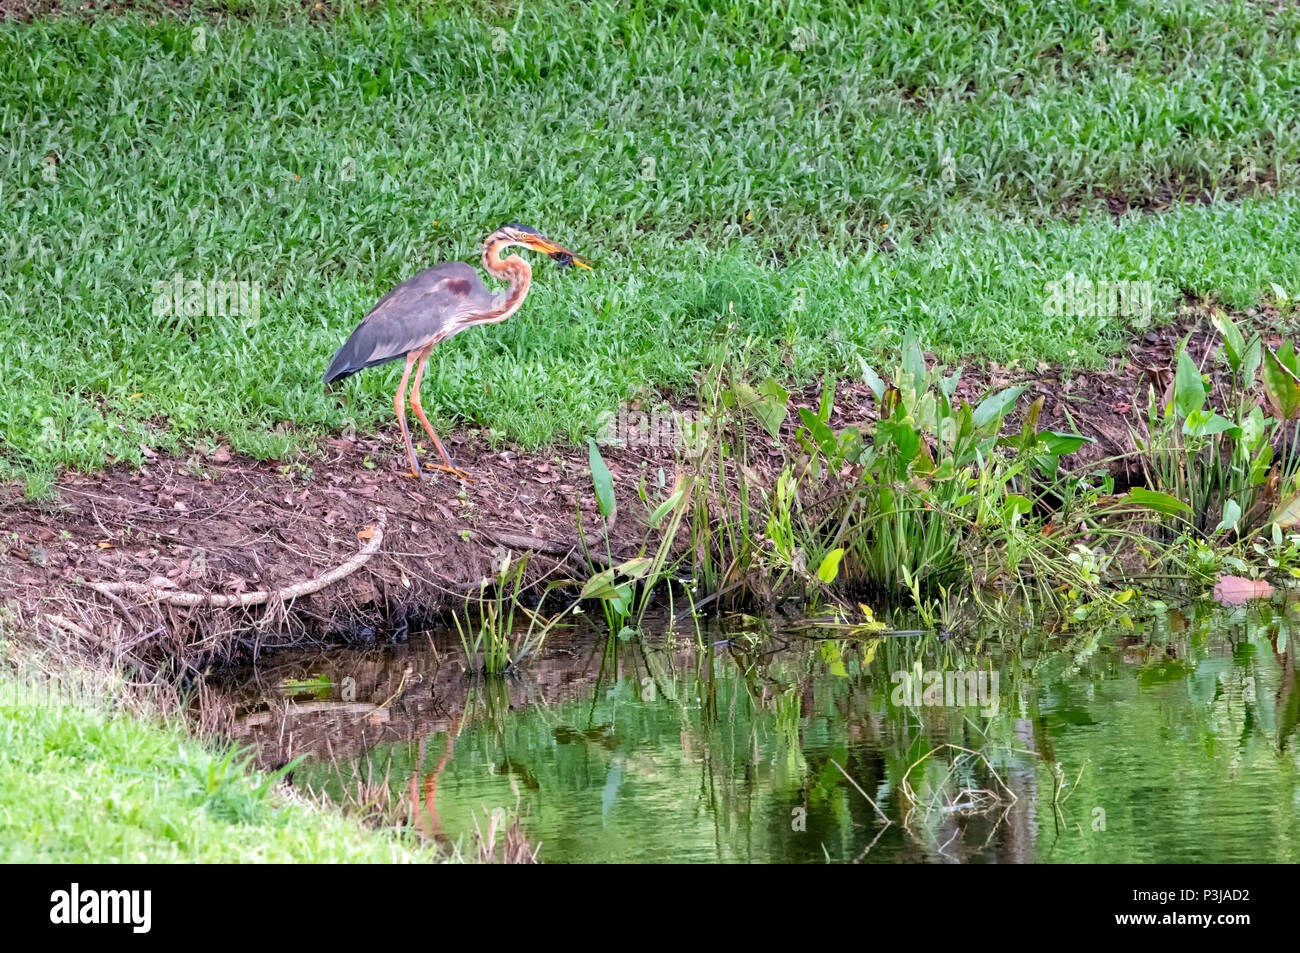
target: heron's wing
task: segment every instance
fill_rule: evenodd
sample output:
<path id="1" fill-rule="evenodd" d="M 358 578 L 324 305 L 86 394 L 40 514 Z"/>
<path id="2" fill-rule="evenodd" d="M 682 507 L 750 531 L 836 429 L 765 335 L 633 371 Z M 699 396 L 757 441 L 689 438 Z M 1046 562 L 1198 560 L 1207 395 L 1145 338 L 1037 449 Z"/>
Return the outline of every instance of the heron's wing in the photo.
<path id="1" fill-rule="evenodd" d="M 368 312 L 334 357 L 323 378 L 327 384 L 361 370 L 399 358 L 436 340 L 455 324 L 458 317 L 489 309 L 492 303 L 492 296 L 475 270 L 464 262 L 450 262 L 437 265 L 416 275 L 393 288 Z"/>

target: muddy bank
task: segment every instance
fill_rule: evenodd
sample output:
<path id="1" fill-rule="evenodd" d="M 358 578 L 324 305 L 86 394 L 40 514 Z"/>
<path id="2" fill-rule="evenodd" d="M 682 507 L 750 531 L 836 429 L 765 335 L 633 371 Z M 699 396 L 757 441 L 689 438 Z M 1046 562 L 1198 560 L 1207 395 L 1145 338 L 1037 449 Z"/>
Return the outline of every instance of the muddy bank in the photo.
<path id="1" fill-rule="evenodd" d="M 327 641 L 354 644 L 403 639 L 409 631 L 459 610 L 503 555 L 529 556 L 528 579 L 538 593 L 549 580 L 585 578 L 588 568 L 579 543 L 577 511 L 588 534 L 600 526 L 585 447 L 530 453 L 489 447 L 478 431 L 461 431 L 448 440 L 459 464 L 479 476 L 470 483 L 434 471 L 421 483 L 408 476 L 396 428 L 374 434 L 322 440 L 315 453 L 290 461 L 257 461 L 220 448 L 209 456 L 155 457 L 140 469 L 62 475 L 50 501 L 23 500 L 21 486 L 6 486 L 0 498 L 0 591 L 18 631 L 32 627 L 93 654 L 193 669 L 250 660 L 269 647 Z M 1140 466 L 1131 459 L 1133 429 L 1140 433 L 1149 387 L 1163 395 L 1171 384 L 1176 344 L 1190 331 L 1192 356 L 1208 371 L 1215 369 L 1215 336 L 1205 313 L 1189 308 L 1181 324 L 1141 334 L 1107 369 L 1066 374 L 1050 366 L 1018 371 L 991 366 L 965 369 L 958 394 L 973 401 L 985 388 L 1027 383 L 1011 428 L 1034 399 L 1044 399 L 1039 426 L 1083 433 L 1096 441 L 1065 461 L 1074 469 L 1110 469 L 1120 486 L 1142 482 Z M 663 478 L 670 485 L 686 464 L 670 446 L 603 447 L 622 504 L 611 534 L 614 558 L 634 556 L 644 537 L 636 486 Z M 875 420 L 875 398 L 864 383 L 847 379 L 838 385 L 833 427 Z M 752 454 L 746 478 L 766 484 L 774 481 L 784 457 L 773 451 Z M 821 385 L 813 383 L 790 404 L 816 408 Z M 1241 316 L 1243 324 L 1276 328 L 1276 314 Z M 785 436 L 792 437 L 797 414 L 790 413 Z"/>

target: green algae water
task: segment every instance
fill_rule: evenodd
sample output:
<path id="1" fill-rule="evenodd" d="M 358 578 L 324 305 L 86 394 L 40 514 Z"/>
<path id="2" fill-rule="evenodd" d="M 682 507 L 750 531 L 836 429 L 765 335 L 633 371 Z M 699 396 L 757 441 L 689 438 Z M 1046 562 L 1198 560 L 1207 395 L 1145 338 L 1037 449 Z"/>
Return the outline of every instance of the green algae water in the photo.
<path id="1" fill-rule="evenodd" d="M 836 630 L 782 629 L 744 616 L 698 635 L 693 628 L 624 641 L 579 631 L 552 636 L 541 655 L 510 678 L 467 674 L 458 642 L 436 632 L 387 649 L 280 654 L 239 679 L 214 686 L 207 701 L 232 736 L 255 745 L 267 765 L 307 756 L 294 772 L 295 783 L 337 792 L 357 779 L 388 779 L 389 790 L 419 801 L 418 821 L 433 837 L 462 845 L 498 811 L 516 811 L 542 862 L 1294 862 L 1300 858 L 1300 796 L 1293 624 L 1281 602 L 1234 609 L 1199 607 L 1163 613 L 1141 624 L 996 633 L 970 630 L 943 641 L 936 635 L 835 638 Z"/>

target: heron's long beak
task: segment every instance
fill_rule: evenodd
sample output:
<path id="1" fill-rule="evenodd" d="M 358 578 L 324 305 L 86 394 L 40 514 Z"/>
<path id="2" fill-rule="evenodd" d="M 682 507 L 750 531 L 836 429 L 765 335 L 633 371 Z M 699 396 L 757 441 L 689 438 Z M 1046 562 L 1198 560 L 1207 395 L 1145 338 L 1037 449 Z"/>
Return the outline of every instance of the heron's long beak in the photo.
<path id="1" fill-rule="evenodd" d="M 537 236 L 528 242 L 529 247 L 547 254 L 564 264 L 572 264 L 585 269 L 591 269 L 591 265 L 575 253 L 542 236 Z"/>

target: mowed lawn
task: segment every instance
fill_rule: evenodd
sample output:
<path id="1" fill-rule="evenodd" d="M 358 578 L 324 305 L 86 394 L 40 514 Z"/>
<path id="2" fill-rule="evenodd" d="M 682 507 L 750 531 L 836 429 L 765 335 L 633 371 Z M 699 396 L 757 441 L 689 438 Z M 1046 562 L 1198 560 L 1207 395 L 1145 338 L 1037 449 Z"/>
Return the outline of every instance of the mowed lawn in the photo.
<path id="1" fill-rule="evenodd" d="M 462 3 L 308 5 L 277 2 L 204 4 L 180 15 L 150 11 L 0 24 L 0 472 L 39 493 L 58 469 L 140 461 L 145 447 L 183 451 L 217 444 L 281 460 L 325 432 L 386 426 L 400 366 L 369 372 L 326 395 L 319 380 L 328 358 L 369 306 L 394 283 L 441 259 L 476 260 L 483 235 L 507 221 L 523 221 L 594 260 L 594 272 L 563 271 L 536 259 L 534 294 L 507 324 L 467 332 L 435 352 L 423 393 L 435 426 L 475 426 L 530 447 L 578 439 L 620 401 L 685 389 L 728 324 L 764 365 L 794 384 L 887 360 L 908 333 L 944 358 L 1096 366 L 1142 324 L 1169 320 L 1183 299 L 1213 296 L 1233 309 L 1300 295 L 1300 152 L 1295 105 L 1300 79 L 1300 10 L 1285 5 L 1211 2 L 1058 3 L 898 2 Z M 1067 275 L 1151 283 L 1151 313 L 1043 313 L 1049 285 Z M 185 281 L 245 281 L 258 288 L 256 314 L 195 314 L 157 306 L 177 274 Z"/>

